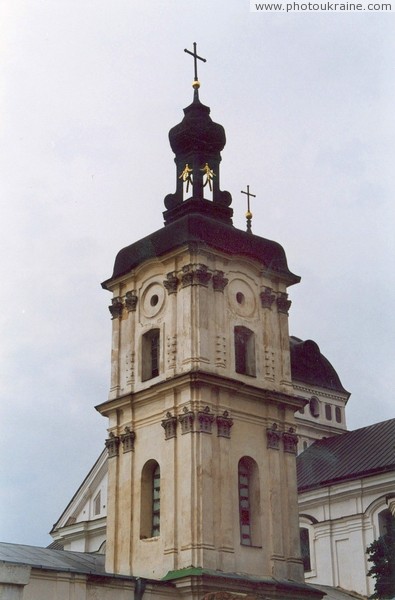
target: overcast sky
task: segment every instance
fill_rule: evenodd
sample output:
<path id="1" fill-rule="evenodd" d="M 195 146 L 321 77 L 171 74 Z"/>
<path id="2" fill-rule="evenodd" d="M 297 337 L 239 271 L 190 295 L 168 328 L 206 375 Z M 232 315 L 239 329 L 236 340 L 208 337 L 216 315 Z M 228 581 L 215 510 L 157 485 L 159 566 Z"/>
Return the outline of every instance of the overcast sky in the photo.
<path id="1" fill-rule="evenodd" d="M 50 544 L 49 531 L 101 451 L 106 434 L 106 422 L 93 407 L 106 400 L 109 386 L 110 330 L 109 295 L 99 284 L 111 275 L 116 251 L 162 226 L 163 196 L 175 190 L 175 165 L 166 134 L 182 118 L 182 109 L 192 101 L 192 60 L 182 50 L 195 42 L 208 63 L 200 66 L 201 100 L 211 107 L 212 119 L 224 125 L 228 142 L 222 154 L 222 188 L 232 192 L 236 226 L 245 229 L 245 197 L 239 193 L 248 183 L 257 197 L 253 204 L 253 232 L 283 244 L 291 270 L 302 277 L 302 283 L 291 288 L 290 333 L 304 339 L 313 338 L 338 372 L 343 384 L 352 394 L 346 413 L 350 429 L 394 417 L 394 226 L 394 104 L 395 13 L 312 14 L 249 13 L 248 0 L 158 0 L 150 2 L 123 0 L 5 0 L 0 3 L 1 103 L 0 159 L 1 183 L 1 425 L 0 540 L 38 545 Z"/>

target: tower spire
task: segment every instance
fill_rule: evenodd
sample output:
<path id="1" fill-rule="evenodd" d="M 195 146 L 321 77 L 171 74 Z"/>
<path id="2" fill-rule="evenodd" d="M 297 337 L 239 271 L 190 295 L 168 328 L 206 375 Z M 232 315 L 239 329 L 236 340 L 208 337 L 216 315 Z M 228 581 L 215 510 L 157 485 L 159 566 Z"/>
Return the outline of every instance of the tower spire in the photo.
<path id="1" fill-rule="evenodd" d="M 194 58 L 194 78 L 193 83 L 194 93 L 193 102 L 184 109 L 184 117 L 182 121 L 171 129 L 169 133 L 169 139 L 171 147 L 175 155 L 176 171 L 176 193 L 166 195 L 165 202 L 166 211 L 164 215 L 166 225 L 188 213 L 198 213 L 208 215 L 227 224 L 232 224 L 232 217 L 233 211 L 230 207 L 232 200 L 230 193 L 220 189 L 220 172 L 221 152 L 225 145 L 226 139 L 224 128 L 211 120 L 210 113 L 210 108 L 200 102 L 198 92 L 200 85 L 198 78 L 198 61 L 207 62 L 197 52 L 197 43 L 193 42 L 193 51 L 187 49 L 183 50 Z"/>

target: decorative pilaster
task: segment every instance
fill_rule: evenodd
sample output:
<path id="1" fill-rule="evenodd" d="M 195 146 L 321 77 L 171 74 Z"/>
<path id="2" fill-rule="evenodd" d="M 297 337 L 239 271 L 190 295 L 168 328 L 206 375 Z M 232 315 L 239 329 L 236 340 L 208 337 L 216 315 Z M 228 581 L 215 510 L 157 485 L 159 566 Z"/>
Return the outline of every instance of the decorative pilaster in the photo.
<path id="1" fill-rule="evenodd" d="M 117 456 L 118 456 L 119 452 L 120 438 L 117 436 L 112 432 L 110 432 L 109 437 L 109 438 L 105 440 L 105 445 L 108 451 L 108 457 L 111 458 Z"/>
<path id="2" fill-rule="evenodd" d="M 122 298 L 118 296 L 119 297 L 114 297 L 110 306 L 108 307 L 112 317 L 112 319 L 121 318 L 122 314 L 123 306 Z"/>
<path id="3" fill-rule="evenodd" d="M 166 418 L 162 420 L 161 425 L 164 429 L 165 433 L 165 438 L 166 440 L 171 439 L 176 437 L 177 420 L 177 416 L 172 416 L 170 412 L 166 412 Z"/>
<path id="4" fill-rule="evenodd" d="M 284 292 L 280 292 L 278 296 L 276 301 L 278 310 L 281 313 L 288 314 L 291 304 L 292 304 L 290 300 L 288 300 L 288 294 Z"/>
<path id="5" fill-rule="evenodd" d="M 270 309 L 276 298 L 275 294 L 273 292 L 272 288 L 268 287 L 265 287 L 263 291 L 260 293 L 260 297 L 261 303 L 262 308 L 266 308 Z"/>
<path id="6" fill-rule="evenodd" d="M 177 293 L 179 282 L 175 272 L 171 272 L 167 274 L 167 279 L 163 281 L 163 284 L 166 289 L 168 293 L 168 295 Z"/>
<path id="7" fill-rule="evenodd" d="M 177 346 L 177 336 L 176 334 L 172 336 L 167 336 L 167 354 L 168 368 L 175 368 L 176 364 Z"/>
<path id="8" fill-rule="evenodd" d="M 129 452 L 134 450 L 134 443 L 136 435 L 134 431 L 131 431 L 129 427 L 127 425 L 125 428 L 125 433 L 120 436 L 120 441 L 122 442 L 123 448 L 123 453 Z"/>
<path id="9" fill-rule="evenodd" d="M 212 424 L 215 418 L 215 417 L 210 411 L 210 407 L 206 406 L 203 411 L 198 411 L 197 415 L 199 427 L 199 432 L 206 433 L 212 433 Z"/>
<path id="10" fill-rule="evenodd" d="M 136 310 L 138 299 L 138 297 L 135 290 L 131 291 L 126 292 L 125 299 L 125 305 L 128 311 L 129 312 L 133 312 Z"/>
<path id="11" fill-rule="evenodd" d="M 224 277 L 224 272 L 218 270 L 214 272 L 212 276 L 213 288 L 216 291 L 223 292 L 228 282 L 228 279 Z"/>
<path id="12" fill-rule="evenodd" d="M 267 448 L 279 450 L 279 449 L 281 434 L 278 430 L 278 427 L 276 423 L 273 423 L 271 427 L 266 429 L 267 441 Z"/>
<path id="13" fill-rule="evenodd" d="M 297 449 L 298 437 L 295 432 L 294 428 L 290 427 L 288 431 L 282 433 L 284 451 L 290 453 L 297 455 Z"/>
<path id="14" fill-rule="evenodd" d="M 184 413 L 178 417 L 179 421 L 181 424 L 182 434 L 184 434 L 189 433 L 193 431 L 193 425 L 195 417 L 194 413 L 191 411 L 189 411 L 187 407 L 184 407 L 183 412 Z"/>
<path id="15" fill-rule="evenodd" d="M 233 420 L 229 417 L 229 413 L 225 410 L 222 415 L 216 417 L 217 429 L 217 436 L 220 437 L 230 438 L 230 431 L 233 424 Z"/>

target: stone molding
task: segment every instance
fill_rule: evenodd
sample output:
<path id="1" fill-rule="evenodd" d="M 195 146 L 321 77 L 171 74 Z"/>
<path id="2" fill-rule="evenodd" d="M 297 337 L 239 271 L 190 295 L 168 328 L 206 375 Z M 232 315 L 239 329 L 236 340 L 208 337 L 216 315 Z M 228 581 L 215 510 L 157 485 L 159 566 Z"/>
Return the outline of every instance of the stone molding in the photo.
<path id="1" fill-rule="evenodd" d="M 129 313 L 131 310 L 132 312 L 136 311 L 137 304 L 138 300 L 138 296 L 137 295 L 136 290 L 134 290 L 126 292 L 125 299 L 125 305 Z"/>
<path id="2" fill-rule="evenodd" d="M 263 291 L 260 293 L 260 297 L 261 303 L 262 308 L 266 308 L 270 309 L 276 298 L 275 294 L 273 292 L 272 288 L 268 287 L 265 287 Z"/>
<path id="3" fill-rule="evenodd" d="M 264 597 L 250 594 L 242 594 L 238 593 L 236 594 L 224 591 L 218 591 L 216 592 L 210 592 L 205 595 L 201 600 L 264 600 Z"/>
<path id="4" fill-rule="evenodd" d="M 287 431 L 280 431 L 277 424 L 273 422 L 272 426 L 266 429 L 267 443 L 267 448 L 270 449 L 280 450 L 280 440 L 282 440 L 283 450 L 288 453 L 295 454 L 296 456 L 297 452 L 298 437 L 295 432 L 294 428 L 290 427 Z"/>
<path id="5" fill-rule="evenodd" d="M 199 411 L 197 414 L 197 420 L 199 424 L 199 431 L 203 433 L 207 433 L 212 434 L 212 424 L 216 417 L 210 412 L 209 406 L 206 406 L 203 411 Z"/>
<path id="6" fill-rule="evenodd" d="M 281 434 L 279 430 L 278 432 L 278 425 L 274 422 L 271 427 L 266 429 L 267 441 L 267 448 L 279 450 L 280 444 Z"/>
<path id="7" fill-rule="evenodd" d="M 112 302 L 110 306 L 108 307 L 111 314 L 112 319 L 121 318 L 122 316 L 123 305 L 122 298 L 119 296 L 113 298 L 111 302 Z"/>
<path id="8" fill-rule="evenodd" d="M 134 450 L 134 443 L 136 436 L 135 432 L 131 430 L 128 426 L 126 426 L 124 431 L 126 432 L 120 436 L 120 441 L 122 442 L 123 448 L 123 453 L 129 452 Z"/>
<path id="9" fill-rule="evenodd" d="M 296 455 L 297 453 L 298 436 L 296 434 L 294 428 L 290 427 L 288 431 L 282 433 L 284 452 L 287 452 Z"/>
<path id="10" fill-rule="evenodd" d="M 278 312 L 288 315 L 292 302 L 288 299 L 288 294 L 284 292 L 280 292 L 277 297 L 276 301 Z"/>
<path id="11" fill-rule="evenodd" d="M 230 438 L 230 430 L 233 425 L 233 420 L 229 417 L 229 413 L 225 410 L 222 415 L 216 417 L 217 429 L 217 436 L 220 437 Z"/>
<path id="12" fill-rule="evenodd" d="M 120 438 L 117 436 L 112 432 L 110 432 L 109 437 L 109 438 L 105 440 L 105 445 L 108 451 L 108 457 L 111 458 L 117 456 L 118 456 L 119 452 Z"/>
<path id="13" fill-rule="evenodd" d="M 183 414 L 178 417 L 178 419 L 181 424 L 182 434 L 184 434 L 189 433 L 193 431 L 193 422 L 194 424 L 195 414 L 191 411 L 189 411 L 187 407 L 184 407 L 183 412 Z"/>
<path id="14" fill-rule="evenodd" d="M 228 283 L 228 279 L 224 277 L 224 272 L 222 271 L 216 270 L 218 271 L 214 271 L 212 276 L 213 288 L 216 292 L 217 291 L 223 292 L 225 287 Z"/>
<path id="15" fill-rule="evenodd" d="M 208 270 L 207 266 L 203 264 L 187 264 L 182 269 L 182 274 L 181 279 L 182 283 L 182 287 L 186 287 L 192 285 L 201 285 L 207 287 L 212 275 Z"/>
<path id="16" fill-rule="evenodd" d="M 230 439 L 230 431 L 233 424 L 233 420 L 229 416 L 228 410 L 221 415 L 217 416 L 211 412 L 209 405 L 202 410 L 197 411 L 196 413 L 185 406 L 182 414 L 177 417 L 168 412 L 166 413 L 166 417 L 162 420 L 161 425 L 164 429 L 165 433 L 165 439 L 171 439 L 176 437 L 177 433 L 177 422 L 181 422 L 181 434 L 194 433 L 212 433 L 212 425 L 216 421 L 217 429 L 217 436 Z M 195 423 L 197 424 L 195 428 Z"/>
<path id="17" fill-rule="evenodd" d="M 161 425 L 164 428 L 165 432 L 165 438 L 166 440 L 171 439 L 176 437 L 177 420 L 177 416 L 171 416 L 173 415 L 169 412 L 166 413 L 166 418 L 162 420 Z"/>
<path id="18" fill-rule="evenodd" d="M 175 272 L 171 272 L 166 275 L 167 279 L 163 281 L 163 284 L 166 289 L 168 293 L 168 295 L 177 293 L 178 286 L 179 284 L 179 280 L 177 277 Z"/>

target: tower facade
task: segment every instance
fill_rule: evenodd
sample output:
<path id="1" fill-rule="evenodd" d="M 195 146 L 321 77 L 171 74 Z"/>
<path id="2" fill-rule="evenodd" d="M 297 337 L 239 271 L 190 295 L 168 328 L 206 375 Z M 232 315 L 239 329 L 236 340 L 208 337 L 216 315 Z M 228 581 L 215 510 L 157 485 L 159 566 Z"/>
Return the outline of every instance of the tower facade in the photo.
<path id="1" fill-rule="evenodd" d="M 275 589 L 282 580 L 285 593 L 274 597 L 306 598 L 309 594 L 303 585 L 303 567 L 300 555 L 295 460 L 297 444 L 294 413 L 306 403 L 294 393 L 291 377 L 287 288 L 300 280 L 288 268 L 283 248 L 274 242 L 235 228 L 232 224 L 231 194 L 220 189 L 220 154 L 226 142 L 224 129 L 210 119 L 210 109 L 200 102 L 196 86 L 192 104 L 184 110 L 184 119 L 168 133 L 176 164 L 176 192 L 165 197 L 164 227 L 117 253 L 112 276 L 102 286 L 112 292 L 112 370 L 109 400 L 96 408 L 109 419 L 109 435 L 106 443 L 109 455 L 106 561 L 107 572 L 178 582 L 187 597 L 192 597 L 192 578 L 200 577 L 199 592 L 214 589 L 203 585 L 203 578 L 241 573 L 248 580 L 266 581 Z M 297 583 L 286 588 L 286 579 Z"/>

